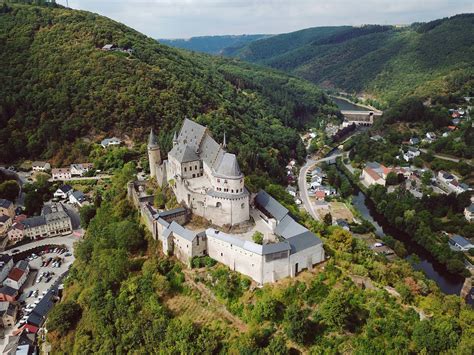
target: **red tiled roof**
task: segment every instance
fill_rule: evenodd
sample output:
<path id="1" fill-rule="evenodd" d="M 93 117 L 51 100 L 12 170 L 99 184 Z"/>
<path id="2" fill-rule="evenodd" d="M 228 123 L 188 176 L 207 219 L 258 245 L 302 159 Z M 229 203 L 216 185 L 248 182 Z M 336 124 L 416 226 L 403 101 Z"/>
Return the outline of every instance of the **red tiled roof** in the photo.
<path id="1" fill-rule="evenodd" d="M 315 197 L 318 198 L 324 198 L 325 196 L 325 192 L 323 191 L 316 191 L 315 193 Z"/>
<path id="2" fill-rule="evenodd" d="M 25 214 L 21 214 L 16 216 L 15 215 L 14 222 L 21 222 L 25 220 L 26 218 L 27 220 L 27 216 Z"/>
<path id="3" fill-rule="evenodd" d="M 380 180 L 382 179 L 373 169 L 369 168 L 364 168 L 365 172 L 375 180 Z"/>
<path id="4" fill-rule="evenodd" d="M 18 268 L 14 267 L 10 272 L 8 276 L 8 278 L 15 281 L 19 281 L 22 276 L 26 272 Z"/>

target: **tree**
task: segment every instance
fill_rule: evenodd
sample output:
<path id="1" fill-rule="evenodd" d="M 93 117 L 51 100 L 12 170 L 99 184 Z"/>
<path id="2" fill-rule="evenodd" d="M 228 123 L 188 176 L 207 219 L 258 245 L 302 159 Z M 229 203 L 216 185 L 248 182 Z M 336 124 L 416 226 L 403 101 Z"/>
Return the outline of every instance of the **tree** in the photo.
<path id="1" fill-rule="evenodd" d="M 39 214 L 43 205 L 43 199 L 42 195 L 35 190 L 34 190 L 27 192 L 25 198 L 25 205 L 26 213 L 30 215 L 35 215 Z"/>
<path id="2" fill-rule="evenodd" d="M 323 217 L 323 221 L 326 226 L 331 226 L 332 224 L 332 215 L 329 213 L 328 213 Z"/>
<path id="3" fill-rule="evenodd" d="M 262 245 L 263 243 L 264 234 L 259 231 L 255 231 L 252 237 L 252 240 L 257 244 L 258 244 Z"/>
<path id="4" fill-rule="evenodd" d="M 352 250 L 353 242 L 353 238 L 351 233 L 350 232 L 340 228 L 337 228 L 330 234 L 329 239 L 333 245 L 334 249 L 344 252 L 349 252 Z"/>
<path id="5" fill-rule="evenodd" d="M 55 306 L 49 315 L 48 314 L 47 325 L 48 331 L 54 332 L 57 331 L 61 336 L 65 335 L 69 331 L 73 329 L 77 322 L 80 318 L 82 313 L 81 308 L 78 304 L 72 301 L 66 301 L 68 302 L 60 303 Z"/>
<path id="6" fill-rule="evenodd" d="M 432 172 L 429 170 L 425 170 L 427 171 L 423 172 L 421 179 L 422 183 L 426 186 L 430 186 L 431 184 L 431 180 L 433 176 Z"/>
<path id="7" fill-rule="evenodd" d="M 303 344 L 308 334 L 309 328 L 308 311 L 302 308 L 295 304 L 291 304 L 287 309 L 284 316 L 284 329 L 287 336 L 298 343 Z"/>
<path id="8" fill-rule="evenodd" d="M 352 292 L 348 292 L 348 290 L 334 289 L 333 288 L 325 300 L 321 305 L 318 312 L 322 318 L 324 323 L 328 326 L 334 328 L 341 328 L 346 325 L 349 318 L 354 310 L 354 308 L 351 302 L 352 300 Z"/>
<path id="9" fill-rule="evenodd" d="M 11 201 L 15 201 L 19 194 L 20 190 L 20 188 L 18 184 L 15 180 L 7 180 L 0 184 L 0 198 L 3 198 Z"/>
<path id="10" fill-rule="evenodd" d="M 386 179 L 386 185 L 397 185 L 398 183 L 398 177 L 396 173 L 392 171 L 388 173 Z"/>
<path id="11" fill-rule="evenodd" d="M 89 223 L 96 214 L 96 209 L 95 205 L 84 205 L 80 210 L 80 217 L 81 225 L 84 229 L 88 227 Z"/>

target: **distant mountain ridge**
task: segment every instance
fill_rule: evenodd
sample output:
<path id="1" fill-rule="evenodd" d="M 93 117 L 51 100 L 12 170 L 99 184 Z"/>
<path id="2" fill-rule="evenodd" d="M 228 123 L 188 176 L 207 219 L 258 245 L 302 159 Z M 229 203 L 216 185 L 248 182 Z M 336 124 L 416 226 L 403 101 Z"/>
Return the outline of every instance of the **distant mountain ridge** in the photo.
<path id="1" fill-rule="evenodd" d="M 248 35 L 230 35 L 206 36 L 192 37 L 188 39 L 158 39 L 159 42 L 173 47 L 194 51 L 217 55 L 222 53 L 224 49 L 229 49 L 235 47 L 239 47 L 254 41 L 271 37 L 271 35 L 260 34 Z"/>
<path id="2" fill-rule="evenodd" d="M 426 23 L 415 23 L 407 27 L 371 25 L 355 27 L 345 26 L 311 28 L 285 34 L 278 35 L 223 50 L 223 54 L 285 71 L 325 87 L 359 94 L 364 93 L 386 103 L 393 102 L 407 96 L 432 97 L 439 95 L 459 94 L 460 95 L 473 94 L 474 80 L 474 14 L 463 14 Z"/>

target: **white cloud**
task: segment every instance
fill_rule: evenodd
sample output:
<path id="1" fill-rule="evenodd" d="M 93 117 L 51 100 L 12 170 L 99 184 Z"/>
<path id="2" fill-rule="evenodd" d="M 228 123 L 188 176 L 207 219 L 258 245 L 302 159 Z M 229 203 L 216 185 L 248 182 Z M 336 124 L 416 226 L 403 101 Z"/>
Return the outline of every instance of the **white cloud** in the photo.
<path id="1" fill-rule="evenodd" d="M 90 0 L 69 0 L 69 7 L 96 12 L 124 23 L 150 36 L 157 38 L 172 38 L 219 34 L 268 33 L 283 33 L 314 26 L 347 24 L 354 25 L 370 23 L 389 24 L 399 24 L 420 21 L 427 21 L 460 13 L 474 12 L 474 2 L 463 0 L 267 0 L 105 0 L 98 1 Z M 65 4 L 67 0 L 58 0 L 59 3 Z"/>

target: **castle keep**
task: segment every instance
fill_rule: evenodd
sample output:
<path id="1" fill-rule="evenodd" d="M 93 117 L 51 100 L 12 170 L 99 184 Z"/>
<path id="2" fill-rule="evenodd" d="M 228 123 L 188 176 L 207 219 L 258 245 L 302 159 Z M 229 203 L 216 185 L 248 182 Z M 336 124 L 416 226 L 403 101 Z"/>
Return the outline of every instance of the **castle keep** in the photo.
<path id="1" fill-rule="evenodd" d="M 314 234 L 294 220 L 287 209 L 264 191 L 251 196 L 244 186 L 244 177 L 240 169 L 235 155 L 225 152 L 225 135 L 223 144 L 218 144 L 212 137 L 206 128 L 186 118 L 179 133 L 174 137 L 172 150 L 168 154 L 168 160 L 163 160 L 153 131 L 149 132 L 148 151 L 151 177 L 156 178 L 160 186 L 169 185 L 172 189 L 182 207 L 171 210 L 159 211 L 153 205 L 153 197 L 145 193 L 145 182 L 141 181 L 130 182 L 128 186 L 128 196 L 139 210 L 154 239 L 159 240 L 166 255 L 174 255 L 185 264 L 190 265 L 192 258 L 207 255 L 233 270 L 248 276 L 260 284 L 271 282 L 287 277 L 294 277 L 301 270 L 310 269 L 316 264 L 324 261 L 324 251 L 322 241 Z M 205 218 L 214 227 L 200 230 L 190 229 L 186 226 L 192 214 Z M 240 233 L 229 234 L 222 231 L 222 227 L 243 226 Z M 252 236 L 256 231 L 263 233 L 264 241 L 262 245 L 253 242 Z"/>

